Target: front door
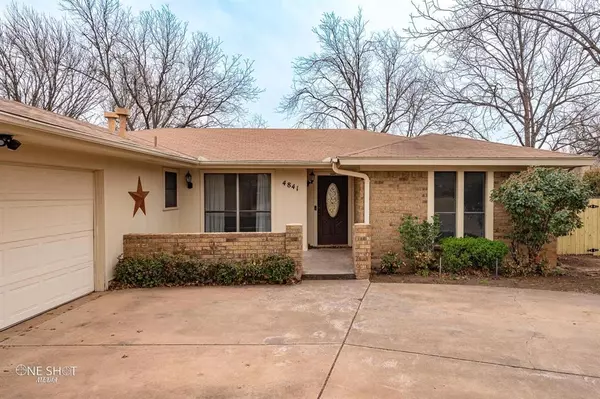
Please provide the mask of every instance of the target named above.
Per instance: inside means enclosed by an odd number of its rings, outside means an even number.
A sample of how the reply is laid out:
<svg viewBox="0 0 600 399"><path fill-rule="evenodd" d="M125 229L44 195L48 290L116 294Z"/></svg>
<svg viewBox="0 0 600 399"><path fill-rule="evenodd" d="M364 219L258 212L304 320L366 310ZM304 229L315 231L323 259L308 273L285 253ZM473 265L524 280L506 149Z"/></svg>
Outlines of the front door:
<svg viewBox="0 0 600 399"><path fill-rule="evenodd" d="M318 205L317 220L318 230L318 245L348 245L348 180L347 176L318 176L317 186L318 190Z"/></svg>

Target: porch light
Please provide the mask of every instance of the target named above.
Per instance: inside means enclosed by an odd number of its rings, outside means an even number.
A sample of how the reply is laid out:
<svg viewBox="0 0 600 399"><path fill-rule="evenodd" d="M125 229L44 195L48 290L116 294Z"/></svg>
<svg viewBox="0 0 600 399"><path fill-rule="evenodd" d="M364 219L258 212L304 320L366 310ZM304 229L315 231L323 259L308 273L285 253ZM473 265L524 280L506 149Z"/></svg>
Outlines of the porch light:
<svg viewBox="0 0 600 399"><path fill-rule="evenodd" d="M0 148L5 146L10 150L16 151L21 145L21 142L15 139L14 139L12 135L4 134L0 134Z"/></svg>
<svg viewBox="0 0 600 399"><path fill-rule="evenodd" d="M192 176L189 171L188 171L185 176L186 184L187 182L187 187L188 189L192 189L193 188L192 177Z"/></svg>
<svg viewBox="0 0 600 399"><path fill-rule="evenodd" d="M314 183L315 179L315 174L312 170L307 181L307 186L309 186Z"/></svg>

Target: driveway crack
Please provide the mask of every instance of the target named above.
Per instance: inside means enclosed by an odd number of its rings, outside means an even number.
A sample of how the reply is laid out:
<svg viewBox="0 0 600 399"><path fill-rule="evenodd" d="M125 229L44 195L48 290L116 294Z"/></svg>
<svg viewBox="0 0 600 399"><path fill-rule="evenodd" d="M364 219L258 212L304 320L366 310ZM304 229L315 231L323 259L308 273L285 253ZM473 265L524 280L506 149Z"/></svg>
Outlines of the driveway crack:
<svg viewBox="0 0 600 399"><path fill-rule="evenodd" d="M351 331L356 318L361 308L365 298L371 286L370 280L369 283L362 296L360 299L360 302L352 318L347 331L341 344L338 350L324 382L317 398L317 399L321 398L326 387L328 383L334 368L340 355L343 348L346 344L347 339Z"/></svg>

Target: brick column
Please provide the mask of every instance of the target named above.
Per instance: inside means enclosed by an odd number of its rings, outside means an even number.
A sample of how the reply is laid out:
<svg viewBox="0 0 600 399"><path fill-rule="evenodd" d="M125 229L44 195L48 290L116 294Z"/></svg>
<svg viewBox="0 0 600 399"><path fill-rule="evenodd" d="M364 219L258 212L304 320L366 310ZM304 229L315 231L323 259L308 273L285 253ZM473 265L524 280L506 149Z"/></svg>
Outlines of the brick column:
<svg viewBox="0 0 600 399"><path fill-rule="evenodd" d="M354 270L356 279L368 279L371 271L371 256L372 234L372 227L370 224L360 223L355 223L353 227L353 248Z"/></svg>
<svg viewBox="0 0 600 399"><path fill-rule="evenodd" d="M300 280L303 272L303 228L302 224L286 224L285 241L285 254L294 260L296 267L295 279Z"/></svg>

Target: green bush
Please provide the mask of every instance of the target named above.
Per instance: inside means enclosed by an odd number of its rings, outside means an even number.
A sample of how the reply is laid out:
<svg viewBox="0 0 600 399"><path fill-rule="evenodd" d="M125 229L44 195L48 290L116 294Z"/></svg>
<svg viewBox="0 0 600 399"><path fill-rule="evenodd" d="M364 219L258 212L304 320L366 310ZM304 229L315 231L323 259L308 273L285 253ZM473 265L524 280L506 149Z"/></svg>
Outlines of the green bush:
<svg viewBox="0 0 600 399"><path fill-rule="evenodd" d="M502 205L511 218L512 228L507 237L511 241L510 250L514 273L524 275L545 272L546 262L542 255L543 246L557 237L567 235L575 229L583 225L578 214L586 208L591 194L589 184L584 183L582 178L564 169L540 168L531 168L520 173L511 175L498 189L494 189L491 196L492 200Z"/></svg>
<svg viewBox="0 0 600 399"><path fill-rule="evenodd" d="M591 169L585 172L583 176L583 180L588 186L592 192L592 197L600 197L600 168L594 168L596 169Z"/></svg>
<svg viewBox="0 0 600 399"><path fill-rule="evenodd" d="M273 255L239 262L223 261L205 261L195 257L186 255L156 254L157 255L125 257L120 258L115 268L114 287L141 287L146 288L162 286L228 285L267 284L285 284L293 281L295 272L294 260L287 256Z"/></svg>
<svg viewBox="0 0 600 399"><path fill-rule="evenodd" d="M402 223L398 229L403 248L403 253L409 264L416 272L423 274L427 274L428 270L435 262L434 247L440 235L440 224L438 216L434 216L431 222L427 220L420 221L420 219L411 215L407 215L403 218Z"/></svg>
<svg viewBox="0 0 600 399"><path fill-rule="evenodd" d="M393 274L399 271L399 269L405 264L400 258L398 254L390 251L384 254L381 258L380 268L379 272L382 274Z"/></svg>
<svg viewBox="0 0 600 399"><path fill-rule="evenodd" d="M508 254L509 248L504 242L498 241L494 241L483 238L468 237L460 238L450 237L442 240L441 244L444 268L454 273L462 271L466 269L481 269L490 271L495 269L496 261L501 264L504 258Z"/></svg>

